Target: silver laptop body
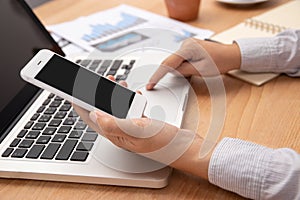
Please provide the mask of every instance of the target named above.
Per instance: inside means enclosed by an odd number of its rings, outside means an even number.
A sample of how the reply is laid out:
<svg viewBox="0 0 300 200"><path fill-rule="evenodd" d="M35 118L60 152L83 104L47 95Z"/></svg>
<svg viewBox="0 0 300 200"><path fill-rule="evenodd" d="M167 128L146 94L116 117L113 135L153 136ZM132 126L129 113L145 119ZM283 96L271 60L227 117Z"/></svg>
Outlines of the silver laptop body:
<svg viewBox="0 0 300 200"><path fill-rule="evenodd" d="M69 103L47 92L33 88L34 92L30 91L21 91L7 83L6 88L14 92L18 97L16 106L20 109L13 114L14 109L9 106L12 102L8 96L1 108L1 120L7 116L11 118L1 127L0 160L0 177L73 182L114 185L157 188L166 186L172 169L162 164L116 147L106 139L96 133L83 123L70 107ZM137 61L126 79L131 90L139 89L146 96L148 103L145 113L146 116L167 122L180 127L182 121L189 90L189 86L186 80L168 74L160 83L155 91L149 92L145 91L143 87L160 62L168 55L151 51L140 55L124 56L124 62L130 62L133 57ZM13 32L22 27L18 23L28 23L32 25L26 31L22 28L24 41L27 35L35 35L28 39L26 44L11 43L12 52L6 52L6 57L22 60L15 66L8 63L1 66L2 85L6 83L6 76L11 76L10 79L20 81L21 87L34 87L22 82L18 72L30 58L32 53L27 51L43 48L51 48L61 54L61 51L49 37L46 32L25 3L21 0L0 2L0 8L6 11L1 13L1 19L14 16L16 21ZM7 66L19 68L12 71L12 75L2 73ZM22 100L22 96L18 96L21 92L27 93L26 105L19 105ZM39 47L29 43L34 38L43 41ZM11 34L9 40L22 43L19 39L14 40ZM5 115L8 109L14 116ZM25 50L28 56L22 59ZM7 89L2 86L2 92L5 93ZM110 161L106 160L107 156L100 155L109 155ZM89 144L88 148L81 144ZM23 19L19 19L16 13ZM68 150L72 145L72 151Z"/></svg>

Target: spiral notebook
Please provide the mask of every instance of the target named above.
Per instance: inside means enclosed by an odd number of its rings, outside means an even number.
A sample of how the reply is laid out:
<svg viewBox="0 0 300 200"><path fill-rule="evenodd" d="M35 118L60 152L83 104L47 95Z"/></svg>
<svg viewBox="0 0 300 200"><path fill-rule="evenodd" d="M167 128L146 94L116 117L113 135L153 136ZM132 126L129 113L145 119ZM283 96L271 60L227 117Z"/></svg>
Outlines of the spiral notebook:
<svg viewBox="0 0 300 200"><path fill-rule="evenodd" d="M211 39L225 43L232 43L232 41L239 38L260 37L266 37L273 36L282 31L289 28L298 29L300 28L300 0L294 0L273 9L260 15L247 19L243 22L223 32L213 36ZM253 84L259 86L274 78L280 74L268 73L249 73L238 70L231 70L228 74L245 81Z"/></svg>

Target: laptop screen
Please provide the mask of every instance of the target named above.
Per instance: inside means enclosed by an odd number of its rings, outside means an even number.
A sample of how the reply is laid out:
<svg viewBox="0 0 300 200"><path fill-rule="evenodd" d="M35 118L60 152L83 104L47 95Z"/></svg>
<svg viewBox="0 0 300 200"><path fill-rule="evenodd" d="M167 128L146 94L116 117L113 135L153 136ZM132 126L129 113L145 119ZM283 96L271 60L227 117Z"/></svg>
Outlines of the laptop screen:
<svg viewBox="0 0 300 200"><path fill-rule="evenodd" d="M22 0L2 0L0 3L0 25L1 29L0 42L1 55L0 64L0 90L1 94L0 101L0 142L2 141L8 128L10 125L24 109L37 93L39 89L23 81L19 75L20 71L39 49L46 48L63 55L63 53L33 13L26 3Z"/></svg>

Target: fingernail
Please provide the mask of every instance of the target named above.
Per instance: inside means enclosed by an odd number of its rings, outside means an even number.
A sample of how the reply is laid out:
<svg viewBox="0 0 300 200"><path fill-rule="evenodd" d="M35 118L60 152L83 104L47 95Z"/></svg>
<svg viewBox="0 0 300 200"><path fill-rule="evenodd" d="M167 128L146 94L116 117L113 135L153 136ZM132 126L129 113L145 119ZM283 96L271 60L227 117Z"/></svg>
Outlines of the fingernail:
<svg viewBox="0 0 300 200"><path fill-rule="evenodd" d="M97 124L97 119L98 117L95 111L93 111L89 113L89 116L92 121L96 124Z"/></svg>
<svg viewBox="0 0 300 200"><path fill-rule="evenodd" d="M149 83L146 85L146 89L149 90L154 89L152 88L156 85L153 83Z"/></svg>

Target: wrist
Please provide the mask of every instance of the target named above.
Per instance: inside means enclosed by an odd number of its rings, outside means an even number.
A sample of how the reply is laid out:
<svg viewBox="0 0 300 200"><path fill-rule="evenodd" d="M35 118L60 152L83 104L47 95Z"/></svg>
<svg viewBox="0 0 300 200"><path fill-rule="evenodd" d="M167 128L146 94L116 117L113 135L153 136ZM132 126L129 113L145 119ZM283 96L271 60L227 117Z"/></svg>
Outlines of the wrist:
<svg viewBox="0 0 300 200"><path fill-rule="evenodd" d="M212 151L205 157L200 159L199 156L199 151L204 139L198 135L196 135L194 140L192 144L186 152L177 160L171 164L172 167L191 174L195 175L204 179L208 180L208 171L210 159L211 157Z"/></svg>
<svg viewBox="0 0 300 200"><path fill-rule="evenodd" d="M239 47L236 43L230 44L223 44L215 42L207 41L201 41L201 44L207 52L211 57L213 61L214 61L220 72L222 74L234 69L239 69L241 64L241 53Z"/></svg>
<svg viewBox="0 0 300 200"><path fill-rule="evenodd" d="M227 72L234 69L240 69L241 63L241 53L239 47L236 43L231 43L233 44L225 45L223 53L224 53L224 59L223 57L224 62L222 67L224 68L226 72Z"/></svg>

